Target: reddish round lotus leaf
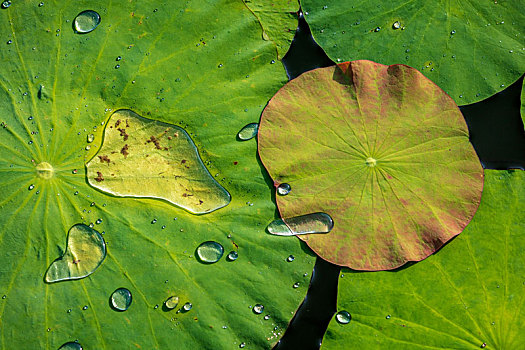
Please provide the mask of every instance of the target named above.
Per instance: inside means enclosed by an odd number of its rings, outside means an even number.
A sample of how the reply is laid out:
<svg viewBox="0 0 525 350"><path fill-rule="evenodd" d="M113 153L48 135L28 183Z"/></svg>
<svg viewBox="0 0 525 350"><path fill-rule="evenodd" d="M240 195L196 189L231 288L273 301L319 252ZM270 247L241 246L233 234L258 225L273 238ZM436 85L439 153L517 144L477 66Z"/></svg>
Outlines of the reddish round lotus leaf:
<svg viewBox="0 0 525 350"><path fill-rule="evenodd" d="M271 100L262 115L259 131L259 154L276 185L287 183L292 187L288 195L275 197L281 216L287 218L323 211L334 219L334 228L330 233L299 236L321 257L336 264L360 270L379 270L396 268L409 261L418 261L424 259L462 231L472 218L478 207L483 186L483 170L469 139L468 129L461 113L452 99L417 70L403 65L386 66L368 61L354 61L308 72L288 83Z"/></svg>

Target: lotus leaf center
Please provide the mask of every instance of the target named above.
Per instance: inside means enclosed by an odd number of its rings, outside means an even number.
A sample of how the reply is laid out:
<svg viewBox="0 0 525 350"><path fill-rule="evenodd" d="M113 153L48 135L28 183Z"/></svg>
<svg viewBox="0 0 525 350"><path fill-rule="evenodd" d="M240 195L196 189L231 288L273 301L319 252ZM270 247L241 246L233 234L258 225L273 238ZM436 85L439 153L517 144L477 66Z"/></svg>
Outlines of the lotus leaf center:
<svg viewBox="0 0 525 350"><path fill-rule="evenodd" d="M367 166L371 167L375 167L377 162L376 159L375 159L371 157L368 158L367 158L365 162L366 162Z"/></svg>
<svg viewBox="0 0 525 350"><path fill-rule="evenodd" d="M54 174L54 170L52 166L49 163L45 162L41 162L36 166L36 170L39 177L44 179L48 179L52 178Z"/></svg>

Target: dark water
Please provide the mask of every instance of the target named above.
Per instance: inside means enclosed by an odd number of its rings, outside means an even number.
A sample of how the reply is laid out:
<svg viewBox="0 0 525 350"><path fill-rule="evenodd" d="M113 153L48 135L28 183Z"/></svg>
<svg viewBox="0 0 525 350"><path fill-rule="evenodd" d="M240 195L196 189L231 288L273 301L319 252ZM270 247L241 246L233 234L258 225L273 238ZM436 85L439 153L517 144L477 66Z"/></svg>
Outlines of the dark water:
<svg viewBox="0 0 525 350"><path fill-rule="evenodd" d="M520 116L520 96L523 76L518 81L503 91L483 101L473 104L460 107L469 128L470 139L485 169L505 169L516 168L525 169L525 137L524 126ZM279 343L275 346L274 350L299 350L319 349L324 334L329 323L336 311L337 289L340 268L323 260L318 258L315 265L309 289L306 297ZM306 71L335 64L314 41L309 28L304 19L300 14L298 27L290 49L283 59L289 78L292 79Z"/></svg>

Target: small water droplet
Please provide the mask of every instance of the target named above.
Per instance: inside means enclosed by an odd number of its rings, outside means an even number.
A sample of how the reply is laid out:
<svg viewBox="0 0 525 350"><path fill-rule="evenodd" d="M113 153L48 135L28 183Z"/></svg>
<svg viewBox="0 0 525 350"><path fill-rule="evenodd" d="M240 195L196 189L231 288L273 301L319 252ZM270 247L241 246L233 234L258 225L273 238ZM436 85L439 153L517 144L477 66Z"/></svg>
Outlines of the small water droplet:
<svg viewBox="0 0 525 350"><path fill-rule="evenodd" d="M115 69L119 69L120 67L120 66L118 63L116 66L115 64Z"/></svg>
<svg viewBox="0 0 525 350"><path fill-rule="evenodd" d="M297 281L295 284L294 282L293 288L298 288L300 285L299 281L298 283Z"/></svg>
<svg viewBox="0 0 525 350"><path fill-rule="evenodd" d="M175 296L171 296L166 300L164 304L167 309L171 310L177 307L179 303L179 297Z"/></svg>
<svg viewBox="0 0 525 350"><path fill-rule="evenodd" d="M83 349L81 345L77 342L76 341L74 342L68 342L63 344L58 350L81 350Z"/></svg>
<svg viewBox="0 0 525 350"><path fill-rule="evenodd" d="M128 289L124 288L117 288L111 295L110 299L112 308L118 311L125 311L128 309L132 302L132 295L130 291Z"/></svg>
<svg viewBox="0 0 525 350"><path fill-rule="evenodd" d="M243 348L247 345L243 342L241 344L240 342L239 348Z"/></svg>
<svg viewBox="0 0 525 350"><path fill-rule="evenodd" d="M74 29L76 33L83 34L88 33L92 31L99 25L101 20L100 15L96 12L92 10L87 10L79 13L74 20Z"/></svg>
<svg viewBox="0 0 525 350"><path fill-rule="evenodd" d="M67 313L71 313L72 311L72 309L69 309L68 308Z"/></svg>
<svg viewBox="0 0 525 350"><path fill-rule="evenodd" d="M164 225L160 228L165 229L166 227L166 225Z"/></svg>
<svg viewBox="0 0 525 350"><path fill-rule="evenodd" d="M391 315L388 315L384 318L389 319L391 318Z"/></svg>
<svg viewBox="0 0 525 350"><path fill-rule="evenodd" d="M72 174L77 174L78 170L77 169L73 169L72 172Z"/></svg>
<svg viewBox="0 0 525 350"><path fill-rule="evenodd" d="M192 305L190 302L188 302L184 304L182 308L183 311L187 312L191 310L193 306Z"/></svg>
<svg viewBox="0 0 525 350"><path fill-rule="evenodd" d="M271 62L271 64L275 64L275 60L271 60L270 64Z"/></svg>
<svg viewBox="0 0 525 350"><path fill-rule="evenodd" d="M293 262L295 259L294 255L291 255L287 257L286 261L289 262Z"/></svg>
<svg viewBox="0 0 525 350"><path fill-rule="evenodd" d="M252 309L255 314L261 314L264 310L264 306L261 304L257 304L252 308L254 309Z"/></svg>
<svg viewBox="0 0 525 350"><path fill-rule="evenodd" d="M348 324L351 320L351 316L348 312L343 310L344 311L339 311L336 315L336 321L341 324Z"/></svg>
<svg viewBox="0 0 525 350"><path fill-rule="evenodd" d="M121 56L117 56L116 59L116 61L119 61L123 58Z"/></svg>
<svg viewBox="0 0 525 350"><path fill-rule="evenodd" d="M271 234L285 236L314 233L318 234L330 232L334 225L332 218L328 214L319 212L290 218L273 220L267 227L267 231Z"/></svg>
<svg viewBox="0 0 525 350"><path fill-rule="evenodd" d="M214 241L207 241L202 243L197 247L196 251L196 255L199 261L210 264L215 263L220 260L224 253L224 249L222 245Z"/></svg>
<svg viewBox="0 0 525 350"><path fill-rule="evenodd" d="M264 318L264 320L266 320L270 319L270 315L265 315Z"/></svg>
<svg viewBox="0 0 525 350"><path fill-rule="evenodd" d="M154 309L158 309L159 305L158 304L154 306Z"/></svg>
<svg viewBox="0 0 525 350"><path fill-rule="evenodd" d="M91 202L90 205L90 207L94 207L95 206L95 202Z"/></svg>
<svg viewBox="0 0 525 350"><path fill-rule="evenodd" d="M33 190L35 186L32 184L28 187L28 190Z"/></svg>
<svg viewBox="0 0 525 350"><path fill-rule="evenodd" d="M327 4L326 6L325 4L322 9L324 10L328 8Z"/></svg>
<svg viewBox="0 0 525 350"><path fill-rule="evenodd" d="M281 183L277 188L277 192L279 195L284 196L289 194L291 190L291 186L287 183Z"/></svg>
<svg viewBox="0 0 525 350"><path fill-rule="evenodd" d="M394 29L398 29L402 26L401 25L399 21L395 21L392 25L392 28Z"/></svg>
<svg viewBox="0 0 525 350"><path fill-rule="evenodd" d="M3 1L1 5L2 8L5 9L6 9L11 6L11 1Z"/></svg>
<svg viewBox="0 0 525 350"><path fill-rule="evenodd" d="M485 348L487 344L485 342L481 344L480 347L481 348Z"/></svg>
<svg viewBox="0 0 525 350"><path fill-rule="evenodd" d="M378 32L382 29L380 27L376 27L374 30L376 32Z"/></svg>
<svg viewBox="0 0 525 350"><path fill-rule="evenodd" d="M6 299L6 297L8 296L4 295L3 294L2 299Z"/></svg>
<svg viewBox="0 0 525 350"><path fill-rule="evenodd" d="M75 190L74 195L78 195L79 193L79 191L76 191Z"/></svg>
<svg viewBox="0 0 525 350"><path fill-rule="evenodd" d="M453 35L457 32L454 30L453 30L449 33L452 35Z"/></svg>
<svg viewBox="0 0 525 350"><path fill-rule="evenodd" d="M88 309L88 306L86 305L81 309L86 310Z"/></svg>
<svg viewBox="0 0 525 350"><path fill-rule="evenodd" d="M151 222L151 224L155 224L157 221L157 220L155 217Z"/></svg>
<svg viewBox="0 0 525 350"><path fill-rule="evenodd" d="M37 5L40 7L44 6L44 2L41 2Z"/></svg>
<svg viewBox="0 0 525 350"><path fill-rule="evenodd" d="M223 66L222 62L221 64L218 65L218 68L222 68Z"/></svg>
<svg viewBox="0 0 525 350"><path fill-rule="evenodd" d="M93 134L89 134L88 136L87 134L87 142L90 143L94 141L94 136Z"/></svg>
<svg viewBox="0 0 525 350"><path fill-rule="evenodd" d="M101 220L100 218L96 220L96 224L101 224L102 222L102 218Z"/></svg>
<svg viewBox="0 0 525 350"><path fill-rule="evenodd" d="M88 144L85 148L86 151L89 151L91 148L90 144L89 146Z"/></svg>
<svg viewBox="0 0 525 350"><path fill-rule="evenodd" d="M230 261L235 261L238 257L238 253L236 251L232 251L228 254L227 259Z"/></svg>

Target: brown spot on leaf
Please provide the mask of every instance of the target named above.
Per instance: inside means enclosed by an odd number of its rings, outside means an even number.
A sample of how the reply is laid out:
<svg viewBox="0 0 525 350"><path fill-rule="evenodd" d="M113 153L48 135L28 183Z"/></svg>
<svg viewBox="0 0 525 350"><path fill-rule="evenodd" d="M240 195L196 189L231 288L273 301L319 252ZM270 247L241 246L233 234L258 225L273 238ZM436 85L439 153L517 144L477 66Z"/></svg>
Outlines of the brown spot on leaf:
<svg viewBox="0 0 525 350"><path fill-rule="evenodd" d="M126 129L122 128L117 128L118 131L120 131L120 136L122 136L124 141L126 141L127 140L129 135L126 133Z"/></svg>
<svg viewBox="0 0 525 350"><path fill-rule="evenodd" d="M115 128L118 128L119 124L120 126L121 121L119 118L115 123Z"/></svg>
<svg viewBox="0 0 525 350"><path fill-rule="evenodd" d="M104 180L103 176L101 172L97 171L97 177L95 177L95 181L99 182L104 181Z"/></svg>
<svg viewBox="0 0 525 350"><path fill-rule="evenodd" d="M98 156L100 160L101 163L104 163L105 162L109 164L111 162L109 157L106 155L101 155L103 156Z"/></svg>
<svg viewBox="0 0 525 350"><path fill-rule="evenodd" d="M236 165L239 163L236 161L234 161L233 164Z"/></svg>
<svg viewBox="0 0 525 350"><path fill-rule="evenodd" d="M126 143L122 149L121 149L120 153L124 155L124 157L127 157L128 153L129 154L128 150L129 148L127 144Z"/></svg>

